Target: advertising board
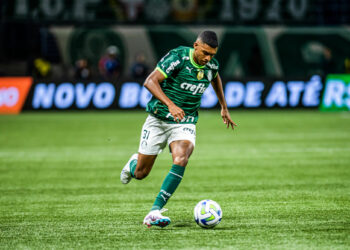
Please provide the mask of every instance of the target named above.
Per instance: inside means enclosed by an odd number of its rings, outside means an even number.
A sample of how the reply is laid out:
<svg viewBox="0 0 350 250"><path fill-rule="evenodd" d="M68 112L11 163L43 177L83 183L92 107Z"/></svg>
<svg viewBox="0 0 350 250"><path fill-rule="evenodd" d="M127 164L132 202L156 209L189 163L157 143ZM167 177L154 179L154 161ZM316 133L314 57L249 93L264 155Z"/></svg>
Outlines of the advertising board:
<svg viewBox="0 0 350 250"><path fill-rule="evenodd" d="M139 82L122 80L117 83L105 82L43 82L35 83L28 97L25 107L26 110L64 110L71 109L75 110L94 109L98 110L105 109L141 109L145 108L147 103L152 96L148 90ZM250 109L267 108L277 108L281 109L288 108L292 109L297 108L318 108L321 102L323 86L321 77L315 75L308 79L272 79L236 80L224 81L223 86L225 97L229 108L246 108ZM220 107L213 87L209 86L205 91L202 97L201 108L209 109Z"/></svg>
<svg viewBox="0 0 350 250"><path fill-rule="evenodd" d="M144 109L152 96L150 92L139 82L122 79L115 83L104 81L74 82L60 81L36 82L30 77L2 77L0 81L0 114L17 114L24 110L30 110L34 111L45 110L121 110ZM307 79L275 79L267 78L259 79L223 80L223 88L228 108L233 109L312 109L324 111L350 111L350 74L344 74L336 75L332 74L323 79L316 74ZM214 90L211 85L203 93L201 105L201 109L208 109L221 108Z"/></svg>
<svg viewBox="0 0 350 250"><path fill-rule="evenodd" d="M24 103L26 99L33 80L31 77L2 77L0 80L0 114L19 114L22 109Z"/></svg>
<svg viewBox="0 0 350 250"><path fill-rule="evenodd" d="M320 109L323 111L350 111L350 74L339 74L341 75L332 74L327 76L325 84L325 88L323 96L323 100Z"/></svg>

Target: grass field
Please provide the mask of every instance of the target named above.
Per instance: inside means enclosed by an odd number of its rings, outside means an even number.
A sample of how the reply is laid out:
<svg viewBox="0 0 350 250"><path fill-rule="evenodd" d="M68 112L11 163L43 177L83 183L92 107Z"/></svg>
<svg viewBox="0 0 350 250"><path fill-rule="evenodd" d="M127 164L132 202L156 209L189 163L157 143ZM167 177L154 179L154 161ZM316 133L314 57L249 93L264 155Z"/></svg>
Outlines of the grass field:
<svg viewBox="0 0 350 250"><path fill-rule="evenodd" d="M140 131L146 116L145 112L27 113L16 116L0 116L0 249L60 249L64 248L79 249L117 248L154 249L196 249L200 248L221 249L237 248L244 249L350 249L350 113L325 113L305 111L276 112L234 111L230 115L240 126L233 132L225 129L218 112L201 112L197 128L197 144L186 171L184 179L166 207L170 210L165 214L172 219L172 223L164 229L143 227L142 220L150 208L164 178L171 166L171 156L166 149L159 157L151 173L145 180L132 182L125 186L119 182L120 171L132 153L137 151ZM205 230L197 226L193 219L193 208L201 199L212 199L218 202L223 210L223 220L215 229Z"/></svg>

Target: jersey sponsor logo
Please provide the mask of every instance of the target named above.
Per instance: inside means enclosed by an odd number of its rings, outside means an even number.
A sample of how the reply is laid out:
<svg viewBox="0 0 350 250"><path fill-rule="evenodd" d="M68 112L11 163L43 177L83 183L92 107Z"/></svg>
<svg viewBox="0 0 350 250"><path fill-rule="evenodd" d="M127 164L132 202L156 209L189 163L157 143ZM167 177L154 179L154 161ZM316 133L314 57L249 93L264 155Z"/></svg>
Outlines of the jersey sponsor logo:
<svg viewBox="0 0 350 250"><path fill-rule="evenodd" d="M175 69L175 68L179 63L180 65L180 61L178 60L174 61L176 62L171 62L170 66L166 69L166 73L168 74Z"/></svg>
<svg viewBox="0 0 350 250"><path fill-rule="evenodd" d="M191 116L186 116L179 122L182 123L184 122L191 123L195 121L195 117ZM169 112L166 116L166 118L170 118L174 119L171 113Z"/></svg>
<svg viewBox="0 0 350 250"><path fill-rule="evenodd" d="M212 69L217 70L218 70L218 66L209 62L206 64L206 65Z"/></svg>
<svg viewBox="0 0 350 250"><path fill-rule="evenodd" d="M206 89L205 84L201 83L197 85L188 83L184 82L186 83L182 83L180 86L182 89L187 90L191 92L192 92L193 95L196 95L198 93L203 94Z"/></svg>
<svg viewBox="0 0 350 250"><path fill-rule="evenodd" d="M32 77L5 77L0 79L0 113L11 114L17 114L21 111L28 94L30 88L32 84Z"/></svg>

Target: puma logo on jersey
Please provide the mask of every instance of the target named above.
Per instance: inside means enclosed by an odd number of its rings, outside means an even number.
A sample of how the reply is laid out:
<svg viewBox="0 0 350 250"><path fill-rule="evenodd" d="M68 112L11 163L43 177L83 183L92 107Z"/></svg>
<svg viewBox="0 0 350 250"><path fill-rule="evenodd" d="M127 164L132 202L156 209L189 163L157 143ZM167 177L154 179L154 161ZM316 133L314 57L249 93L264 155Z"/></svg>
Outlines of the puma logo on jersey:
<svg viewBox="0 0 350 250"><path fill-rule="evenodd" d="M196 95L198 93L203 94L206 89L205 84L201 83L197 85L188 83L185 82L180 85L181 88L185 90L189 90L194 95Z"/></svg>
<svg viewBox="0 0 350 250"><path fill-rule="evenodd" d="M190 74L192 69L187 66L186 65L186 68L189 72Z"/></svg>

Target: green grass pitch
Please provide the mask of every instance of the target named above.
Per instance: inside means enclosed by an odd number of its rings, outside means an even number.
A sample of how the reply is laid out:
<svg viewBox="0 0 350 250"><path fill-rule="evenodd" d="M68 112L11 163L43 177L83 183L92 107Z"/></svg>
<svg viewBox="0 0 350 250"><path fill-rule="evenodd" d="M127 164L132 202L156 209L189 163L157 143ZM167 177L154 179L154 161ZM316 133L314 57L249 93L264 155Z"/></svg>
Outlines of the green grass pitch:
<svg viewBox="0 0 350 250"><path fill-rule="evenodd" d="M171 156L167 149L159 156L151 173L146 179L122 185L119 180L120 171L132 153L137 151L141 128L146 116L146 112L106 112L24 113L18 116L0 116L0 249L97 249L101 248L144 249L231 249L350 249L350 113L321 113L317 111L231 111L231 116L239 125L235 132L225 129L218 111L212 112L201 111L197 131L197 143L181 184L166 206L169 210L166 214L173 221L168 227L147 229L142 223L158 192L163 179L171 167ZM212 199L221 204L224 218L216 228L207 230L197 226L193 219L193 208L201 199Z"/></svg>

